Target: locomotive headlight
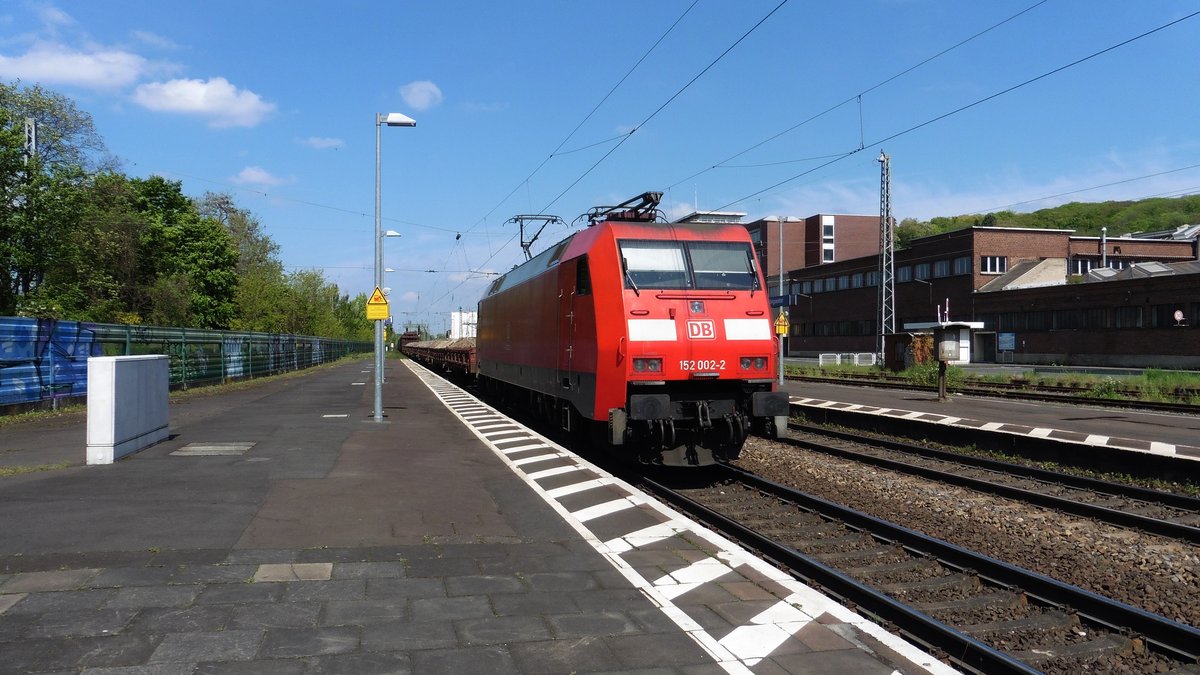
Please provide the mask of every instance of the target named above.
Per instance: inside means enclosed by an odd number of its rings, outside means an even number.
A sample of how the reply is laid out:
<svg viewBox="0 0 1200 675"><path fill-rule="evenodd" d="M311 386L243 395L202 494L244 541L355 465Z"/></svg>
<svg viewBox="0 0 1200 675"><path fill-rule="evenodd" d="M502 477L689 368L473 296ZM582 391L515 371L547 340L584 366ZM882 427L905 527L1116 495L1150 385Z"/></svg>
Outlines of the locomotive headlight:
<svg viewBox="0 0 1200 675"><path fill-rule="evenodd" d="M656 373L662 371L662 360L659 358L633 358L633 367L635 372L652 372Z"/></svg>
<svg viewBox="0 0 1200 675"><path fill-rule="evenodd" d="M759 369L765 369L767 365L767 359L764 357L758 357L754 359L754 368Z"/></svg>
<svg viewBox="0 0 1200 675"><path fill-rule="evenodd" d="M747 370L751 369L753 361L750 357L742 357L740 360L740 365L743 370Z"/></svg>

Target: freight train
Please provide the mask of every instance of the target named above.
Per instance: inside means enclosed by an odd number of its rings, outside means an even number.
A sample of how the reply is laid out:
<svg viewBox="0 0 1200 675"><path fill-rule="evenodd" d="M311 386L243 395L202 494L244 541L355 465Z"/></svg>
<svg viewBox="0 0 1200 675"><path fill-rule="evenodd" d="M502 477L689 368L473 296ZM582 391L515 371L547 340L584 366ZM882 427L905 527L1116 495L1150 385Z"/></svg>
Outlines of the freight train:
<svg viewBox="0 0 1200 675"><path fill-rule="evenodd" d="M701 465L736 458L751 431L775 436L787 428L788 396L775 388L778 345L773 334L768 298L747 229L735 224L663 223L657 208L661 193L646 193L620 205L590 209L586 227L493 281L479 302L477 336L473 352L463 343L415 343L404 347L408 355L431 364L474 372L484 390L530 407L565 430L587 434L626 459L654 464Z"/></svg>

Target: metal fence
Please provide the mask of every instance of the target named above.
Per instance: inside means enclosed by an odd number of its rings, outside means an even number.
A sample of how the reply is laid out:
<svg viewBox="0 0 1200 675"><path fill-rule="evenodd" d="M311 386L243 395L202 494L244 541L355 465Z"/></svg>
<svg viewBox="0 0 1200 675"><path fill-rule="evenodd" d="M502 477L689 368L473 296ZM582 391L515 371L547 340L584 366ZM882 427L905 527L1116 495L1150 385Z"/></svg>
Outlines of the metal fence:
<svg viewBox="0 0 1200 675"><path fill-rule="evenodd" d="M87 357L162 354L170 356L170 386L176 389L198 384L212 384L263 376L314 366L352 354L372 351L373 343L283 334L156 327L135 325L105 324L0 316L0 406L48 401L55 407L61 399L85 396L87 391Z"/></svg>

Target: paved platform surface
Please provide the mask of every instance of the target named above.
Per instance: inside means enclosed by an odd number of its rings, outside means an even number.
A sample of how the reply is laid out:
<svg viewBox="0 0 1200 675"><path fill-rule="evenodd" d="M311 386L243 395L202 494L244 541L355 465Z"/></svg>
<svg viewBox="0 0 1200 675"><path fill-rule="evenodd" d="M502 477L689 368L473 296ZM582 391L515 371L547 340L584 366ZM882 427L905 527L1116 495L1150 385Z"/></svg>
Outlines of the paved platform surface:
<svg viewBox="0 0 1200 675"><path fill-rule="evenodd" d="M806 382L788 382L785 387L794 402L804 406L834 409L871 415L883 415L940 425L955 426L981 431L1051 439L1083 445L1145 453L1200 462L1200 418L1190 415L1071 405L955 395L944 401L929 393L894 389Z"/></svg>
<svg viewBox="0 0 1200 675"><path fill-rule="evenodd" d="M719 538L677 517L560 448L520 428L464 394L424 380L404 362L388 361L384 423L370 421L372 391L368 361L342 364L220 395L196 396L171 406L171 439L110 466L83 467L85 434L82 415L0 430L0 466L69 465L0 479L0 671L106 674L197 673L526 673L609 672L676 673L949 672L947 667Z"/></svg>

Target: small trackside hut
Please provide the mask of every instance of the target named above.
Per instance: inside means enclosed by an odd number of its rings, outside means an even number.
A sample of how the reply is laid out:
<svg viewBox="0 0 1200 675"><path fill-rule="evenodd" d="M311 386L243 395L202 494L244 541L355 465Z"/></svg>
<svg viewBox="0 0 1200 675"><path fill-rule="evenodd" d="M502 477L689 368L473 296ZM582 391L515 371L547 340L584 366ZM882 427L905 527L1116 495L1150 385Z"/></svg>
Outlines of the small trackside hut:
<svg viewBox="0 0 1200 675"><path fill-rule="evenodd" d="M479 304L477 354L480 379L485 387L519 398L569 430L589 432L628 459L657 464L698 465L737 457L747 435L754 429L772 435L786 428L789 400L773 383L778 354L766 295L747 231L736 224L670 224L658 219L659 193L646 193L617 206L592 208L587 214L588 226L494 281Z"/></svg>

